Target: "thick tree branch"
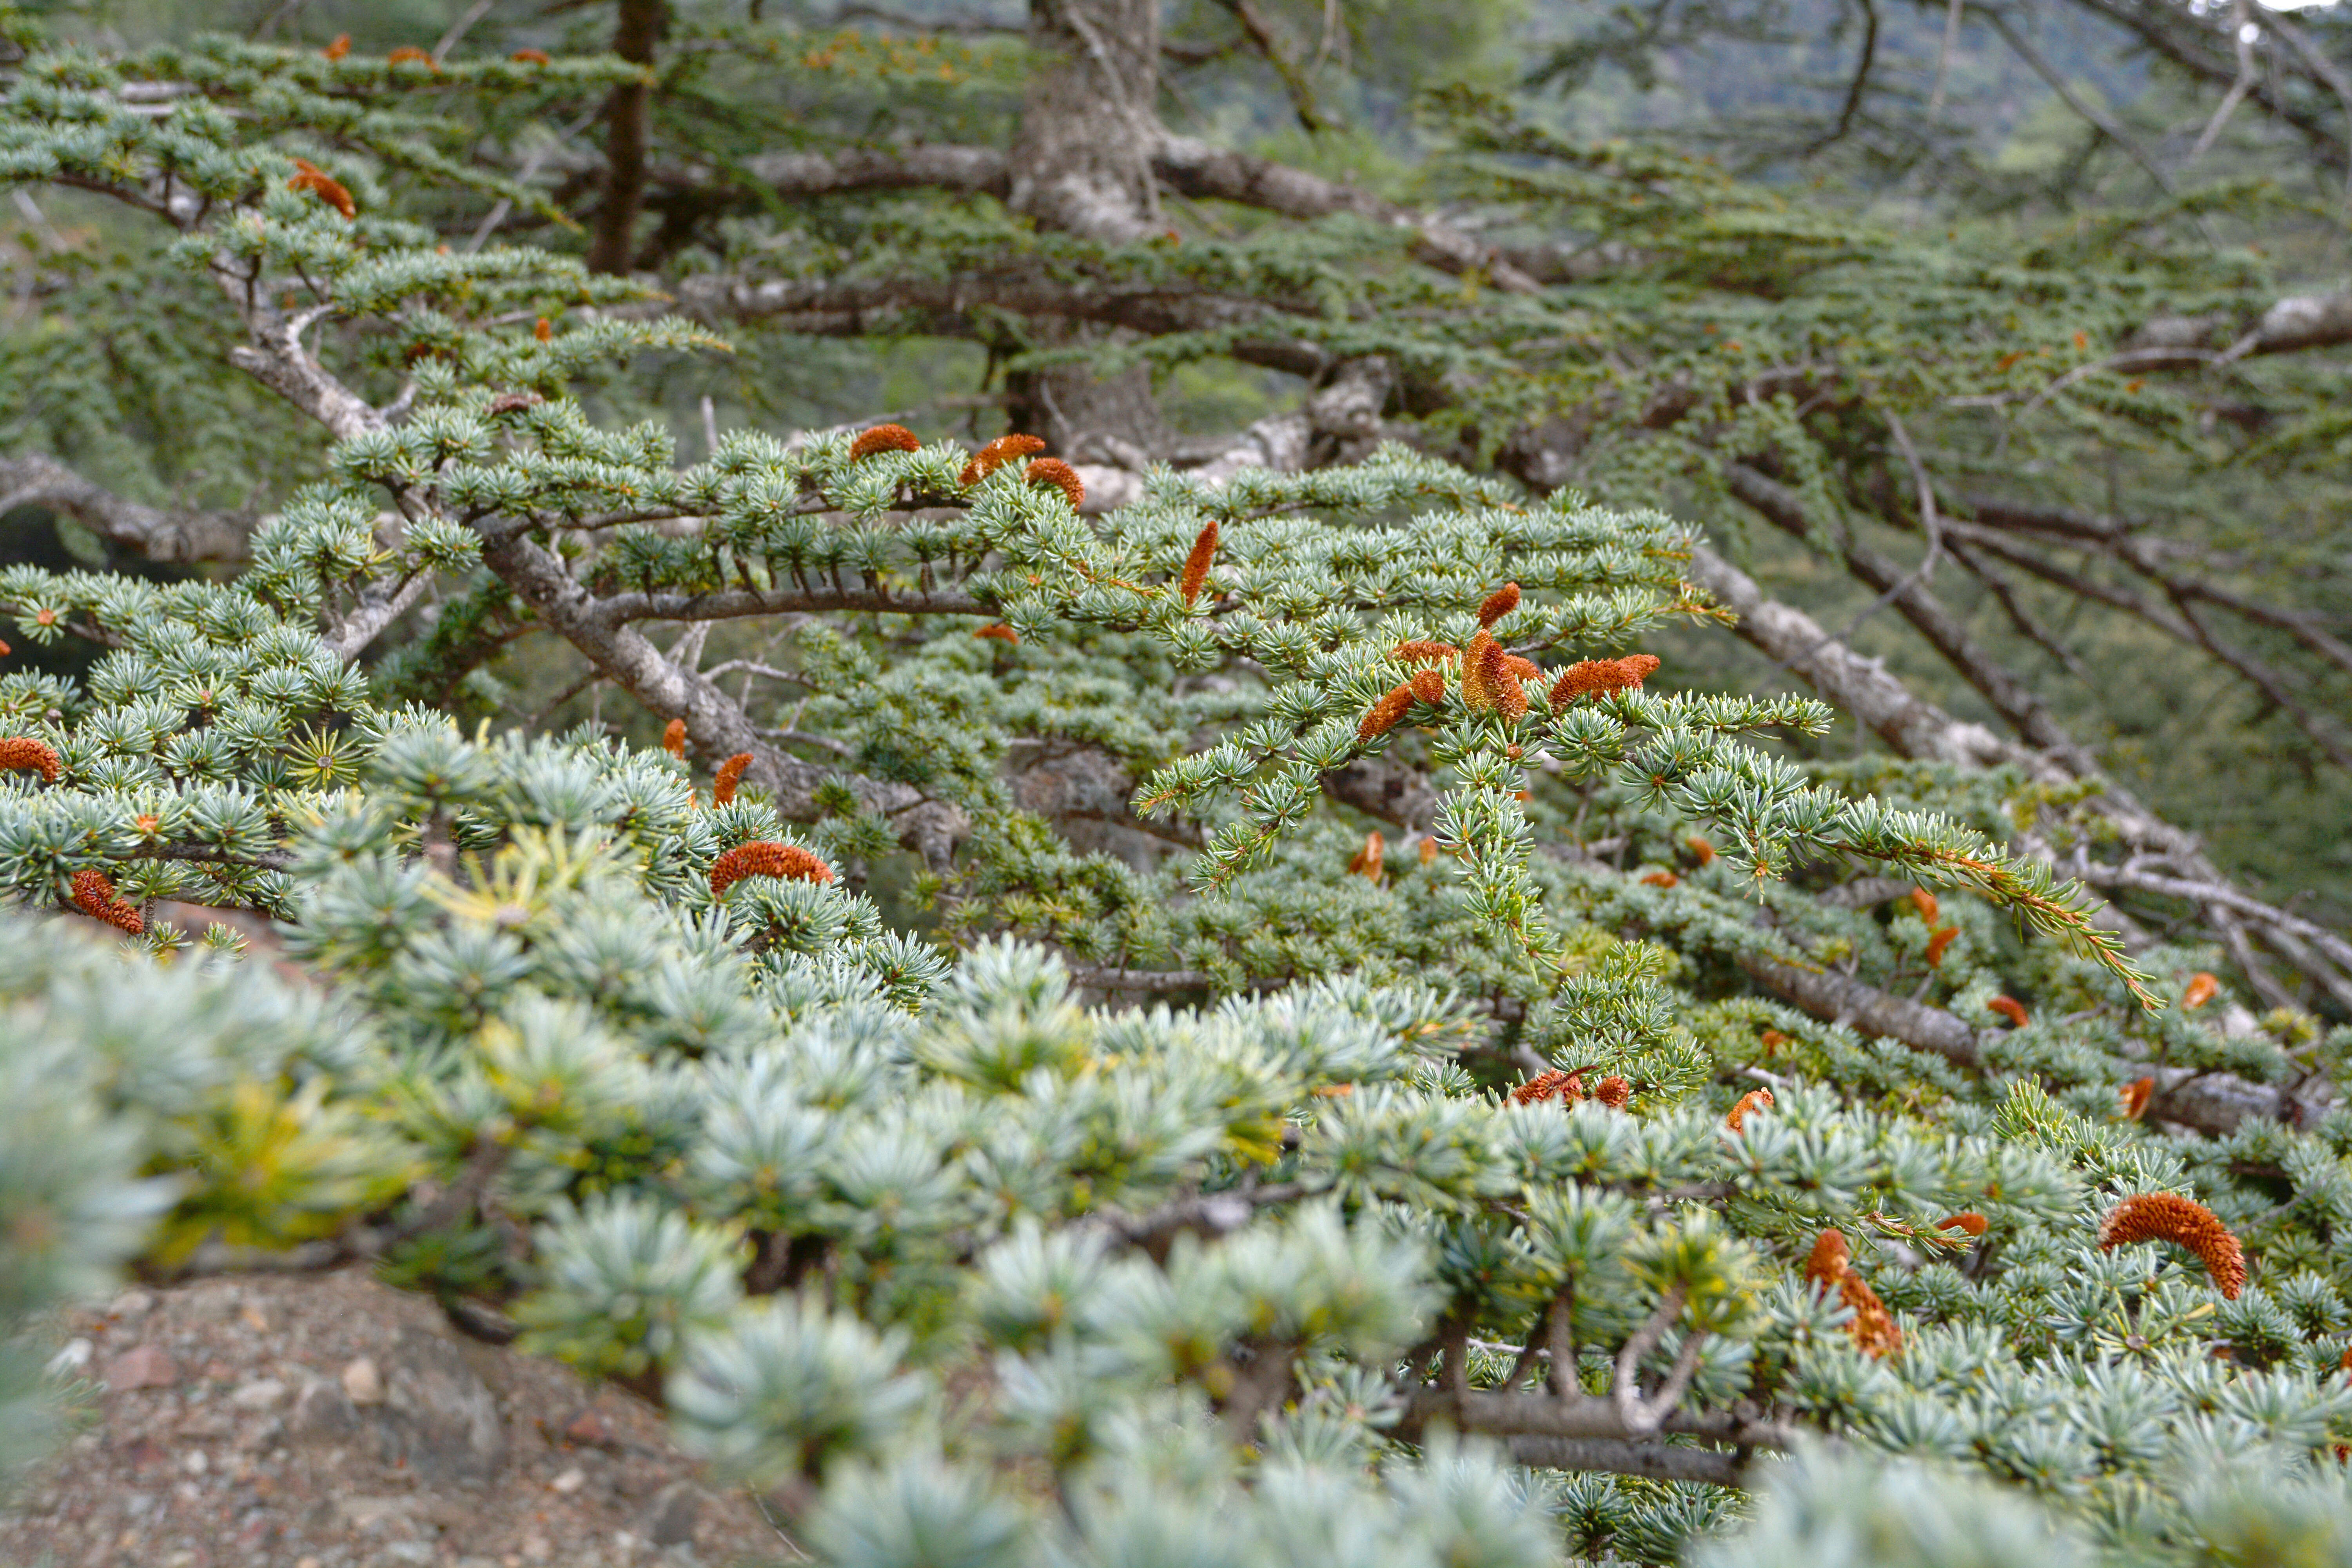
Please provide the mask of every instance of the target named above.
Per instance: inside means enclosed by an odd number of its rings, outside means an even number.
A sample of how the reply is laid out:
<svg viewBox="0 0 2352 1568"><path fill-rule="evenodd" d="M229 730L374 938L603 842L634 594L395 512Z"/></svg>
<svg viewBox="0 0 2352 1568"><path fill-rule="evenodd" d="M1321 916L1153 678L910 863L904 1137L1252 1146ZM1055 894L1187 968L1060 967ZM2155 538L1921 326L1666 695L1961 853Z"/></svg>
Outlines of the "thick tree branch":
<svg viewBox="0 0 2352 1568"><path fill-rule="evenodd" d="M756 279L732 274L707 274L687 279L678 289L681 305L704 321L762 321L791 331L834 337L905 331L986 341L1002 337L1003 328L989 313L1005 311L1034 319L1089 322L1150 334L1237 333L1225 351L1237 361L1304 376L1319 376L1335 357L1318 345L1286 336L1282 310L1265 301L1161 284L1081 281L1038 268L938 279L835 279L823 278Z"/></svg>
<svg viewBox="0 0 2352 1568"><path fill-rule="evenodd" d="M727 589L698 594L622 593L596 599L593 614L607 627L646 619L703 622L761 616L850 610L911 615L949 615L994 617L996 609L970 595L956 592L894 593L879 589L815 587L804 590Z"/></svg>
<svg viewBox="0 0 2352 1568"><path fill-rule="evenodd" d="M2158 317L2148 321L2125 342L2114 363L2117 371L2138 372L2212 367L2248 358L2352 344L2352 289L2336 292L2293 296L2277 300L2251 321L2219 314Z"/></svg>
<svg viewBox="0 0 2352 1568"><path fill-rule="evenodd" d="M42 505L68 516L103 538L156 562L177 563L206 561L240 562L247 558L255 519L238 514L207 510L154 508L115 495L47 456L36 453L0 460L0 514L22 506Z"/></svg>
<svg viewBox="0 0 2352 1568"><path fill-rule="evenodd" d="M1097 966L1071 965L1073 984L1115 993L1158 994L1204 989L1212 984L1212 978L1206 971L1188 970L1139 970Z"/></svg>
<svg viewBox="0 0 2352 1568"><path fill-rule="evenodd" d="M1934 1053L1970 1071L1982 1068L1986 1046L2002 1032L1997 1028L1977 1029L1948 1011L1885 992L1834 972L1812 971L1763 957L1743 957L1740 967L1766 989L1817 1018ZM2313 1121L2332 1103L2333 1092L2323 1080L2282 1088L2255 1083L2232 1074L2180 1068L2150 1068L2157 1087L2146 1114L2213 1136L2226 1136L2249 1118L2266 1118L2299 1126Z"/></svg>
<svg viewBox="0 0 2352 1568"><path fill-rule="evenodd" d="M935 188L989 195L1002 198L1010 193L1009 156L995 148L919 143L898 148L850 149L828 153L770 153L745 161L744 171L782 199L802 199L866 190ZM672 176L672 183L688 184L681 177Z"/></svg>
<svg viewBox="0 0 2352 1568"><path fill-rule="evenodd" d="M1835 640L1805 612L1768 597L1754 580L1704 545L1696 548L1686 571L1692 582L1738 616L1735 631L1906 757L1983 768L2016 759L2016 749L1984 726L1956 718L1915 695L1877 659L1865 658Z"/></svg>
<svg viewBox="0 0 2352 1568"><path fill-rule="evenodd" d="M1160 134L1148 153L1150 170L1161 185L1188 198L1226 201L1303 220L1344 214L1412 233L1416 258L1449 274L1481 273L1506 291L1529 293L1543 287L1505 248L1490 245L1454 226L1354 187L1294 167L1194 139ZM915 144L901 148L761 154L746 162L746 171L779 197L800 199L866 190L938 188L1011 198L1015 161L996 149L947 144ZM1529 254L1538 264L1568 279L1604 269L1585 255L1568 259L1549 251ZM663 184L680 192L698 188L703 182L687 174L670 174Z"/></svg>
<svg viewBox="0 0 2352 1568"><path fill-rule="evenodd" d="M1502 1445L1517 1463L1535 1468L1612 1473L1659 1480L1697 1482L1727 1487L1741 1486L1751 1460L1741 1452L1695 1448L1650 1440L1591 1438L1576 1439L1522 1433L1502 1438Z"/></svg>
<svg viewBox="0 0 2352 1568"><path fill-rule="evenodd" d="M1456 227L1357 189L1297 169L1190 138L1162 137L1151 158L1155 173L1170 188L1192 198L1223 200L1304 220L1344 213L1412 233L1416 258L1450 273L1482 272L1498 288L1516 293L1537 293L1542 286L1513 265L1501 251Z"/></svg>
<svg viewBox="0 0 2352 1568"><path fill-rule="evenodd" d="M325 312L317 309L292 316L263 304L247 302L241 283L225 273L216 274L244 317L250 342L230 349L230 362L320 424L337 442L382 431L388 424L385 415L353 393L323 368L300 342L301 332Z"/></svg>
<svg viewBox="0 0 2352 1568"><path fill-rule="evenodd" d="M1976 1068L1981 1060L1977 1031L1950 1012L1882 991L1833 971L1808 969L1758 954L1741 958L1740 967L1765 988L1817 1018L1848 1024L1865 1035L1888 1037L1940 1056L1962 1067Z"/></svg>
<svg viewBox="0 0 2352 1568"><path fill-rule="evenodd" d="M1402 1440L1414 1441L1433 1425L1498 1437L1522 1463L1737 1485L1751 1449L1786 1449L1796 1441L1797 1429L1786 1423L1737 1410L1676 1410L1662 1417L1655 1436L1630 1430L1612 1399L1579 1394L1560 1396L1437 1386L1416 1389L1396 1432ZM1730 1453L1663 1442L1665 1435L1690 1436L1724 1446Z"/></svg>

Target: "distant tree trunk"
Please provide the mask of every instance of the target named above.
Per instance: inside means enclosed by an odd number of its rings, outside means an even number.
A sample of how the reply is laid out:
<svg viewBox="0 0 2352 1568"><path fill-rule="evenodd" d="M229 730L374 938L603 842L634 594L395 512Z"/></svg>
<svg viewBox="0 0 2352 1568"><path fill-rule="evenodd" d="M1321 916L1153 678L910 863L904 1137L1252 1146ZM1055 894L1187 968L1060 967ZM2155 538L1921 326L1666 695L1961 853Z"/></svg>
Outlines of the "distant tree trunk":
<svg viewBox="0 0 2352 1568"><path fill-rule="evenodd" d="M615 275L630 270L635 225L643 196L650 116L651 85L643 80L620 84L613 89L606 108L607 148L605 190L595 217L588 263L592 270ZM631 63L650 67L667 18L667 0L621 0L612 52Z"/></svg>
<svg viewBox="0 0 2352 1568"><path fill-rule="evenodd" d="M1032 0L1030 31L1031 45L1053 61L1033 78L1011 156L1011 205L1042 225L1107 244L1142 238L1155 228L1160 212L1150 159L1161 134L1156 110L1159 29L1155 0Z"/></svg>
<svg viewBox="0 0 2352 1568"><path fill-rule="evenodd" d="M1031 0L1030 43L1050 61L1033 78L1011 156L1010 206L1044 227L1108 245L1133 243L1157 233L1162 225L1151 158L1164 133L1157 117L1159 19L1156 0ZM1100 376L1081 363L1019 375L1013 379L1010 411L1015 426L1043 434L1066 456L1129 462L1157 453L1168 441L1147 367ZM1057 334L1056 347L1110 342L1108 330L1072 326Z"/></svg>

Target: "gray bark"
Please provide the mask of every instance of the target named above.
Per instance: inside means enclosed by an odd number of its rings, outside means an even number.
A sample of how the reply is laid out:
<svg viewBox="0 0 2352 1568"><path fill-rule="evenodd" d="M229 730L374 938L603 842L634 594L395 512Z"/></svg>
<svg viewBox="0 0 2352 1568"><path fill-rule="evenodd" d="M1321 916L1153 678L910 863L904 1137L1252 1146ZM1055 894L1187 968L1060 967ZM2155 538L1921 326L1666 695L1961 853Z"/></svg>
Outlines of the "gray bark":
<svg viewBox="0 0 2352 1568"><path fill-rule="evenodd" d="M38 453L0 459L0 514L25 506L45 506L73 519L103 538L156 562L242 562L250 555L250 536L258 520L243 514L192 509L154 508L115 495L50 458Z"/></svg>

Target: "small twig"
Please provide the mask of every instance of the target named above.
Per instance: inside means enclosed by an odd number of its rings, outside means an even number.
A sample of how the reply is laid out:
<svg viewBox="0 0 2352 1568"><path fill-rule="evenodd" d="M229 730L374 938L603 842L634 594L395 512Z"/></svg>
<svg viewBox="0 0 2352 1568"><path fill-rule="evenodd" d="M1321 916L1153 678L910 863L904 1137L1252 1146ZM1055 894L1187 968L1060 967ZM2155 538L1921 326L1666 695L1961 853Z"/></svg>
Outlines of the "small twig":
<svg viewBox="0 0 2352 1568"><path fill-rule="evenodd" d="M431 60L436 67L444 61L448 53L478 22L492 9L496 0L475 0L474 4L458 18L442 37L430 52Z"/></svg>
<svg viewBox="0 0 2352 1568"><path fill-rule="evenodd" d="M1940 111L1945 99L1950 61L1957 46L1966 0L1949 0L1945 28L1938 53L1933 88L1924 117L1931 124Z"/></svg>
<svg viewBox="0 0 2352 1568"><path fill-rule="evenodd" d="M516 175L514 184L520 185L527 184L545 160L559 147L593 123L602 111L600 108L590 110L560 131L554 140L534 150ZM478 226L466 247L467 255L478 253L514 208L512 199L501 195Z"/></svg>
<svg viewBox="0 0 2352 1568"><path fill-rule="evenodd" d="M1857 0L1864 16L1864 34L1860 57L1836 125L1804 149L1799 156L1808 158L1847 136L1860 109L1874 63L1879 34L1879 18L1874 0Z"/></svg>
<svg viewBox="0 0 2352 1568"><path fill-rule="evenodd" d="M2015 584L1988 563L1976 559L1955 541L1948 544L1954 560L1987 585L2015 627L2077 678L2088 679L2088 670L2080 658L2034 616L2018 595Z"/></svg>
<svg viewBox="0 0 2352 1568"><path fill-rule="evenodd" d="M2237 0L2231 16L2238 62L2238 75L2184 161L2184 167L2193 166L2216 141L2255 81L2256 68L2252 44L2260 30L2252 24L2246 0Z"/></svg>
<svg viewBox="0 0 2352 1568"><path fill-rule="evenodd" d="M309 0L281 0L281 2L257 22L247 34L248 39L257 41L274 32L281 23L290 20L307 5Z"/></svg>
<svg viewBox="0 0 2352 1568"><path fill-rule="evenodd" d="M2130 156L2167 195L2178 194L2173 181L2122 129L2114 120L2080 97L2064 77L1997 10L1983 5L1977 5L2011 49L2046 81L2069 109Z"/></svg>
<svg viewBox="0 0 2352 1568"><path fill-rule="evenodd" d="M782 729L763 728L758 731L762 737L782 743L799 743L813 746L840 757L848 758L855 755L855 748L835 738L787 728Z"/></svg>
<svg viewBox="0 0 2352 1568"><path fill-rule="evenodd" d="M1944 551L1941 524L1930 481L1899 418L1889 410L1885 416L1914 477L1927 550L1916 569L1895 582L1852 619L1843 629L1822 638L1798 657L1807 658L1830 645L1847 643L1864 623L1881 610L1928 582Z"/></svg>
<svg viewBox="0 0 2352 1568"><path fill-rule="evenodd" d="M526 720L525 727L526 732L536 732L555 710L593 686L601 684L604 679L602 671L592 668L588 672L564 689Z"/></svg>

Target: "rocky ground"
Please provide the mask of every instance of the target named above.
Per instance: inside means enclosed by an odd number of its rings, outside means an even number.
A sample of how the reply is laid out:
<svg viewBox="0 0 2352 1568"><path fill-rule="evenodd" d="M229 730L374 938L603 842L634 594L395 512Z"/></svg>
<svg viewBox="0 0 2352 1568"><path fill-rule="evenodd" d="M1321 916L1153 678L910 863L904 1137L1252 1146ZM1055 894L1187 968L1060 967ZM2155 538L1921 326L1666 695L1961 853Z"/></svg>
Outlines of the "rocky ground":
<svg viewBox="0 0 2352 1568"><path fill-rule="evenodd" d="M32 1568L341 1568L452 1563L459 1568L607 1568L769 1563L801 1558L745 1495L704 1483L673 1446L660 1415L621 1391L591 1387L562 1365L457 1337L432 1302L384 1288L357 1270L310 1278L244 1278L125 1292L103 1310L68 1316L60 1365L89 1382L83 1427L0 1515L0 1563Z"/></svg>

